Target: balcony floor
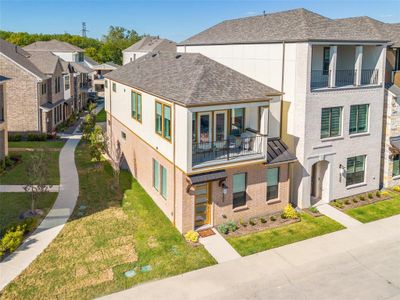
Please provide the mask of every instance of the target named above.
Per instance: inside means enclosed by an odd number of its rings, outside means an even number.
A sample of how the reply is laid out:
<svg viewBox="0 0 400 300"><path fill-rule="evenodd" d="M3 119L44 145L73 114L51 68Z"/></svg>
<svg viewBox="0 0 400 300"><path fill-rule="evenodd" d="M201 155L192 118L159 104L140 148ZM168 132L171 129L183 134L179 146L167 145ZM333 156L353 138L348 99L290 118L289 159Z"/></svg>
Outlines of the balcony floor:
<svg viewBox="0 0 400 300"><path fill-rule="evenodd" d="M239 153L235 154L235 157L230 157L229 161L226 154L225 155L221 155L214 159L210 160L204 159L202 162L201 160L195 163L193 163L193 169L202 168L218 165L234 163L247 161L256 160L265 160L264 156L260 153L250 154L240 155L240 151Z"/></svg>

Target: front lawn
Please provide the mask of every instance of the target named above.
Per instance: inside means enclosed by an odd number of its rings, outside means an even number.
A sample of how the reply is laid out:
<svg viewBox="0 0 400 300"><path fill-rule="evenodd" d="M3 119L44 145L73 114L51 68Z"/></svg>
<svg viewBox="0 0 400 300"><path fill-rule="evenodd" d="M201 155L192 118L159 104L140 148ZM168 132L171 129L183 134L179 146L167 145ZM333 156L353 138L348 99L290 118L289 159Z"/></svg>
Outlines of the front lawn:
<svg viewBox="0 0 400 300"><path fill-rule="evenodd" d="M106 122L106 112L104 108L97 114L96 118L96 122Z"/></svg>
<svg viewBox="0 0 400 300"><path fill-rule="evenodd" d="M1 236L8 227L19 223L23 221L19 217L21 214L27 211L31 208L31 202L29 198L27 193L0 193L0 236ZM44 211L44 215L46 215L53 205L57 197L58 193L43 193L38 200L35 205L37 209L41 209Z"/></svg>
<svg viewBox="0 0 400 300"><path fill-rule="evenodd" d="M289 244L339 230L346 228L340 224L325 216L317 217L313 217L305 213L301 213L301 222L300 222L277 228L270 229L255 233L237 237L230 237L226 240L237 250L240 255L244 256Z"/></svg>
<svg viewBox="0 0 400 300"><path fill-rule="evenodd" d="M396 195L391 199L378 202L360 207L354 208L349 209L344 212L363 223L367 223L373 221L388 217L398 214L400 214L400 196Z"/></svg>
<svg viewBox="0 0 400 300"><path fill-rule="evenodd" d="M62 148L67 140L63 140L61 139L59 140L38 141L27 141L9 142L8 145L9 148L33 148L37 149L37 148L41 149L54 148Z"/></svg>
<svg viewBox="0 0 400 300"><path fill-rule="evenodd" d="M136 181L126 172L121 172L119 188L112 189L113 178L111 167L106 163L102 163L98 169L90 160L87 147L81 142L76 151L76 160L78 168L80 184L80 194L77 205L70 220L59 235L49 246L25 271L4 290L3 297L7 299L89 299L128 288L142 282L163 278L212 265L215 261L202 246L194 247L185 242L181 235ZM125 278L124 273L129 270L134 270L138 273L133 278ZM139 267L144 267L149 272L141 272Z"/></svg>
<svg viewBox="0 0 400 300"><path fill-rule="evenodd" d="M17 155L21 156L21 161L16 165L9 170L0 175L0 184L7 185L19 185L26 184L29 176L26 171L26 167L32 152L28 151L23 151L19 152L10 153L10 155ZM53 185L59 185L59 152L47 151L46 154L48 161L49 177L48 184Z"/></svg>

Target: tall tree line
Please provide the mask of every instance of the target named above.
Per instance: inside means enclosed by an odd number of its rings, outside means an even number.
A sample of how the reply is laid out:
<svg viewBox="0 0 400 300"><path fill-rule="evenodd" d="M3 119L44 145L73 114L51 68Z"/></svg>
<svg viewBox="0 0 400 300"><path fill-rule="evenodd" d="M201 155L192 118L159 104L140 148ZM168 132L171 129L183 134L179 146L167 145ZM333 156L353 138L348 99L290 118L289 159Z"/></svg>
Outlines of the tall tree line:
<svg viewBox="0 0 400 300"><path fill-rule="evenodd" d="M70 43L85 50L85 54L100 63L108 62L111 61L118 64L122 64L122 50L139 41L144 35L140 36L135 30L130 30L117 26L110 26L107 34L102 36L100 40L92 38L79 36L80 35L72 35L67 33L61 34L31 34L24 32L13 32L0 30L0 38L8 41L9 42L23 47L37 41L48 41L54 39Z"/></svg>

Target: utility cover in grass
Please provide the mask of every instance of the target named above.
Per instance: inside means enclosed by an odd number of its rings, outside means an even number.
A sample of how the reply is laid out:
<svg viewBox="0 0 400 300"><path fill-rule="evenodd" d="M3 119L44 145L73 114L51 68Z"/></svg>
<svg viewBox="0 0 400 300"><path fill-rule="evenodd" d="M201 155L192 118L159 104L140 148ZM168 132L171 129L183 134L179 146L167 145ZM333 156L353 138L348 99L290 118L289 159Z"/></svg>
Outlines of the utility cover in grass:
<svg viewBox="0 0 400 300"><path fill-rule="evenodd" d="M150 265L146 265L141 267L141 272L143 273L148 272L152 270L152 267Z"/></svg>
<svg viewBox="0 0 400 300"><path fill-rule="evenodd" d="M130 278L134 277L136 274L137 273L133 270L128 270L130 271L127 271L124 273L125 277Z"/></svg>
<svg viewBox="0 0 400 300"><path fill-rule="evenodd" d="M79 210L85 210L87 206L85 205L80 205Z"/></svg>

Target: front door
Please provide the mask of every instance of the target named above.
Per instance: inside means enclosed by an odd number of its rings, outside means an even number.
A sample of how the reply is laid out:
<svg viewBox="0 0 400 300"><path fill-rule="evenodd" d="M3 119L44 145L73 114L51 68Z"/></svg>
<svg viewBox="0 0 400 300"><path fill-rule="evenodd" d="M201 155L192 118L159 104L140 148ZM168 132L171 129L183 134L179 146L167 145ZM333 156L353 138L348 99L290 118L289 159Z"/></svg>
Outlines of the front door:
<svg viewBox="0 0 400 300"><path fill-rule="evenodd" d="M209 188L209 183L204 183L206 184L196 185L195 188L195 208L194 206L195 214L195 226L196 228L204 225L210 224L211 203L210 199Z"/></svg>

